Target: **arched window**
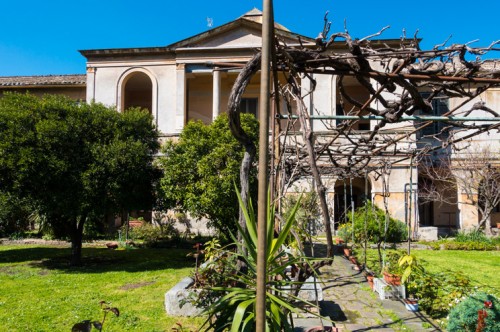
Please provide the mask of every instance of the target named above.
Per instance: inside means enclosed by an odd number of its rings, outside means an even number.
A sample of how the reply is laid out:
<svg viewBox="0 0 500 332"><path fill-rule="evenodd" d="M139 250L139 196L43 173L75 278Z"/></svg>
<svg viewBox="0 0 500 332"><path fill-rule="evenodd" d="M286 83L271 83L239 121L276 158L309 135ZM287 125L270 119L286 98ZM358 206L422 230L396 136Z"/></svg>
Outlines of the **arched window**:
<svg viewBox="0 0 500 332"><path fill-rule="evenodd" d="M153 111L153 83L150 77L146 74L142 72L134 72L127 76L124 82L122 89L122 99L121 110L124 111L132 107L138 107L148 109L150 113Z"/></svg>

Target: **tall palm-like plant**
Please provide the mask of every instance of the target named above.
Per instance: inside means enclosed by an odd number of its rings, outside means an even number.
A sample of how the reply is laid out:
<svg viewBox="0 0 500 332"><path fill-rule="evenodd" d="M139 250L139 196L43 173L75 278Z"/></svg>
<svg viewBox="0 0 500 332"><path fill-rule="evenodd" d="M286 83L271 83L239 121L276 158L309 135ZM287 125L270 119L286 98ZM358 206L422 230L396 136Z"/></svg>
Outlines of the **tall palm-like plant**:
<svg viewBox="0 0 500 332"><path fill-rule="evenodd" d="M246 229L239 228L242 238L242 242L238 242L233 236L234 243L240 250L233 250L225 254L236 255L238 260L244 261L245 271L236 271L233 277L233 287L211 287L212 291L218 292L222 295L204 311L209 315L203 326L206 330L223 331L229 330L233 332L250 331L255 331L256 280L257 254L257 227L256 216L251 201L246 209L239 195L239 201L246 220ZM300 199L290 213L284 223L281 231L275 238L274 233L275 208L271 203L267 217L267 233L266 268L268 279L266 294L266 322L268 331L292 331L293 327L288 313L304 311L296 305L301 302L313 305L296 297L301 284L286 273L290 266L303 266L307 260L302 254L294 255L284 248L284 243L289 236L295 222L295 214L299 206ZM248 253L245 255L239 254L243 252Z"/></svg>

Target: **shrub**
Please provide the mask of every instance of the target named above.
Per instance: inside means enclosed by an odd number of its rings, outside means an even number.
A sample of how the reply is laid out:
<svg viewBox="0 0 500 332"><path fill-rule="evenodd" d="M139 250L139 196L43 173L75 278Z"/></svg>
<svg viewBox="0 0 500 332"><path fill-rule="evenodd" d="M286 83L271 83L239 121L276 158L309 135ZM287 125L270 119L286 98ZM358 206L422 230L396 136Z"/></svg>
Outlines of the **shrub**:
<svg viewBox="0 0 500 332"><path fill-rule="evenodd" d="M454 239L442 239L438 241L430 242L421 242L434 250L472 250L483 251L498 250L498 246L500 243L497 239L490 239L486 238L486 240L474 240L466 235L461 235Z"/></svg>
<svg viewBox="0 0 500 332"><path fill-rule="evenodd" d="M379 260L379 267L382 271L382 253L381 248L383 243L391 242L392 243L401 242L407 239L407 228L405 224L391 217L387 218L385 212L371 203L370 201L366 201L365 206L358 208L354 214L354 242L362 244L366 241L377 244ZM350 226L345 225L341 232L342 233L346 232L342 236L352 237L352 232L348 231L352 228L352 223L353 217L349 214Z"/></svg>
<svg viewBox="0 0 500 332"><path fill-rule="evenodd" d="M475 229L471 231L461 231L456 234L455 239L456 243L457 242L463 243L472 242L491 243L491 241L482 231L478 229Z"/></svg>
<svg viewBox="0 0 500 332"><path fill-rule="evenodd" d="M470 296L452 309L449 316L449 320L447 328L449 332L472 332L476 331L478 320L478 311L483 309L486 311L487 315L484 322L483 332L493 332L500 331L500 301L492 295L487 294L483 292L479 292ZM486 303L491 301L491 308L486 308Z"/></svg>
<svg viewBox="0 0 500 332"><path fill-rule="evenodd" d="M386 226L386 216L384 211L371 203L369 200L364 206L357 209L354 214L354 235L356 243L362 243L365 239L369 242L379 244L385 242L395 243L405 241L407 238L407 228L405 224L400 221L390 217L389 218ZM352 216L349 214L349 220L352 224ZM365 230L365 219L366 221L366 233Z"/></svg>
<svg viewBox="0 0 500 332"><path fill-rule="evenodd" d="M337 235L346 243L352 238L352 225L348 223L347 223L340 225L337 231Z"/></svg>
<svg viewBox="0 0 500 332"><path fill-rule="evenodd" d="M162 228L154 226L146 223L141 226L130 228L129 233L130 238L134 240L142 240L147 245L151 245L157 242L167 236L162 232Z"/></svg>
<svg viewBox="0 0 500 332"><path fill-rule="evenodd" d="M460 273L448 272L436 273L424 273L414 277L408 286L415 295L420 299L419 306L433 318L441 318L446 316L451 308L472 292L473 288L468 278Z"/></svg>
<svg viewBox="0 0 500 332"><path fill-rule="evenodd" d="M17 196L2 192L0 192L0 237L3 236L16 237L25 232L30 227L30 220L29 218L32 211L32 208L27 200L20 199Z"/></svg>
<svg viewBox="0 0 500 332"><path fill-rule="evenodd" d="M480 251L489 250L496 250L496 246L493 244L485 242L458 242L450 241L452 242L448 242L442 243L439 247L440 249L451 250L476 250Z"/></svg>

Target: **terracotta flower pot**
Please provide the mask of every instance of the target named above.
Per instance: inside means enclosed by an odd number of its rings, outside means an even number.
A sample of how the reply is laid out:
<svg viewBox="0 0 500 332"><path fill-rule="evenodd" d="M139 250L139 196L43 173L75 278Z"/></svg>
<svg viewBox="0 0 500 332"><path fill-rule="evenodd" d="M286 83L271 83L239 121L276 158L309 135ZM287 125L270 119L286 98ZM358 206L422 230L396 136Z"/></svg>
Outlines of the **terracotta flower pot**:
<svg viewBox="0 0 500 332"><path fill-rule="evenodd" d="M351 250L348 248L344 248L343 251L344 251L344 255L347 257L351 256Z"/></svg>
<svg viewBox="0 0 500 332"><path fill-rule="evenodd" d="M352 261L350 262L356 265L358 265L358 262L356 257L354 256L349 256L349 260Z"/></svg>
<svg viewBox="0 0 500 332"><path fill-rule="evenodd" d="M341 332L341 329L337 328L338 327L324 326L315 326L317 327L312 327L306 330L306 332Z"/></svg>
<svg viewBox="0 0 500 332"><path fill-rule="evenodd" d="M342 239L338 238L336 238L335 241L337 245L343 245L344 241Z"/></svg>
<svg viewBox="0 0 500 332"><path fill-rule="evenodd" d="M367 275L366 278L369 285L372 290L373 290L374 286L374 276L372 275Z"/></svg>
<svg viewBox="0 0 500 332"><path fill-rule="evenodd" d="M385 282L390 285L398 286L401 285L401 276L396 274L392 274L385 272L383 274Z"/></svg>
<svg viewBox="0 0 500 332"><path fill-rule="evenodd" d="M129 220L129 227L133 228L134 227L139 227L143 225L144 223L143 221L139 220Z"/></svg>

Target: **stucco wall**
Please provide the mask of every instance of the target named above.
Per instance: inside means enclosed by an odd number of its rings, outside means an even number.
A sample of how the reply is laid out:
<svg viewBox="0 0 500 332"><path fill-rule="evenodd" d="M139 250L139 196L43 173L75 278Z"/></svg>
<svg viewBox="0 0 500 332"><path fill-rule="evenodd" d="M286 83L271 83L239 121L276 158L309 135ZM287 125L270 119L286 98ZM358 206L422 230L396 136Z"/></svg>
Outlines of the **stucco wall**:
<svg viewBox="0 0 500 332"><path fill-rule="evenodd" d="M135 63L126 63L119 65L100 65L94 68L92 72L88 73L88 81L95 82L88 85L87 94L87 101L95 100L109 106L114 106L121 110L121 84L125 81L127 76L138 71L146 73L151 79L153 83L153 115L157 123L159 130L163 133L176 133L181 130L184 122L184 114L177 114L176 110L177 106L177 86L179 77L175 64L146 64L142 66Z"/></svg>
<svg viewBox="0 0 500 332"><path fill-rule="evenodd" d="M0 89L0 98L5 92L25 93L29 93L33 95L41 97L42 96L48 94L64 95L72 99L86 101L86 87L42 87L40 88L26 88L18 89L20 88L14 89L16 88L10 89Z"/></svg>

